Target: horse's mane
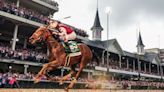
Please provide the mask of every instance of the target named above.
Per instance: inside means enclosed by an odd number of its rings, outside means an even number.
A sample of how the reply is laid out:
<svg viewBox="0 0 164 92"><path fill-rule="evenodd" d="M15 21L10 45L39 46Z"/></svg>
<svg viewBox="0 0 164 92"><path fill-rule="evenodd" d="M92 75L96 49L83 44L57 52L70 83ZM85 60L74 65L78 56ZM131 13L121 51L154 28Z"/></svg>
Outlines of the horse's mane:
<svg viewBox="0 0 164 92"><path fill-rule="evenodd" d="M50 31L50 33L54 39L55 40L58 42L61 42L58 35L53 34L53 30L48 29L48 26L43 26L41 30L47 30L49 33Z"/></svg>

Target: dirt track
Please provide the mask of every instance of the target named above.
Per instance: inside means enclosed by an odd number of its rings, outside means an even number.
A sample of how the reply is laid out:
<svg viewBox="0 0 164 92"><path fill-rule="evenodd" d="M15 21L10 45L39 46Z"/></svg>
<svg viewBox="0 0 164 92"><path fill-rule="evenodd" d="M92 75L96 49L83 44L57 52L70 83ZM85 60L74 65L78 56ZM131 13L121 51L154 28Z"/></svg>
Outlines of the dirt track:
<svg viewBox="0 0 164 92"><path fill-rule="evenodd" d="M79 90L71 90L68 92L164 92L164 90L89 90L83 89L85 90L81 89ZM0 92L66 92L64 90L58 89L0 89Z"/></svg>

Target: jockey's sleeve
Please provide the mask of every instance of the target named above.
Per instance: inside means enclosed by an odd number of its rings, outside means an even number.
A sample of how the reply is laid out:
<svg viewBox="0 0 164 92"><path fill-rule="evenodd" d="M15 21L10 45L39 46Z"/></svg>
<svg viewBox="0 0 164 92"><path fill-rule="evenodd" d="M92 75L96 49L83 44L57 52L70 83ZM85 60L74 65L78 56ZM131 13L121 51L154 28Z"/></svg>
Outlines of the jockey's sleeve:
<svg viewBox="0 0 164 92"><path fill-rule="evenodd" d="M58 34L60 35L67 35L66 29L62 27L59 28L61 29L59 29L61 33Z"/></svg>
<svg viewBox="0 0 164 92"><path fill-rule="evenodd" d="M63 29L61 30L65 30L66 33L69 34L73 32L74 30L67 26L66 26L63 25L59 27Z"/></svg>

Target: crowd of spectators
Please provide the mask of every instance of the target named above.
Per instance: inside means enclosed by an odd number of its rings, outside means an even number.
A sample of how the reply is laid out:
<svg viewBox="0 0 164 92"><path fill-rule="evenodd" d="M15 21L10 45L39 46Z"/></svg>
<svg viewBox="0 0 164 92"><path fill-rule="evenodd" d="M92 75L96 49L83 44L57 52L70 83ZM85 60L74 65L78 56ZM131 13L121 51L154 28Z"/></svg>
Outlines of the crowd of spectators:
<svg viewBox="0 0 164 92"><path fill-rule="evenodd" d="M17 7L15 3L6 2L5 0L0 0L0 10L5 12L19 16L23 18L24 18L34 21L45 24L47 24L49 20L48 17L43 15L36 11L29 9L26 8L21 6L19 7Z"/></svg>
<svg viewBox="0 0 164 92"><path fill-rule="evenodd" d="M20 49L20 48L15 50L14 52L10 47L6 46L8 45L2 44L0 42L0 58L13 59L24 61L29 61L43 63L47 63L48 62L47 55L46 54L42 52L38 52L28 49L22 49L24 48Z"/></svg>
<svg viewBox="0 0 164 92"><path fill-rule="evenodd" d="M0 88L9 87L13 88L18 87L19 87L19 85L17 81L21 80L28 81L33 81L33 80L36 75L30 72L25 74L17 73L8 72L6 73L1 73L0 71ZM78 82L83 82L84 83L93 81L94 80L90 80L86 78L80 78L79 77ZM46 76L42 76L41 79L41 81L47 81L48 80ZM70 81L74 79L71 77L69 78L65 81ZM58 79L62 77L60 76L54 76L54 78Z"/></svg>
<svg viewBox="0 0 164 92"><path fill-rule="evenodd" d="M0 73L0 88L4 88L8 87L13 88L17 87L18 89L20 87L18 82L16 81L21 80L33 80L33 79L35 75L36 74L29 73L31 72L24 74L16 73L8 72L6 73ZM48 79L44 76L42 76L41 80L46 80Z"/></svg>
<svg viewBox="0 0 164 92"><path fill-rule="evenodd" d="M59 6L57 2L53 0L40 0L54 6L58 6L57 7Z"/></svg>
<svg viewBox="0 0 164 92"><path fill-rule="evenodd" d="M8 13L13 14L17 16L21 16L20 17L28 19L34 21L45 24L48 24L49 19L48 16L45 16L34 10L28 9L24 7L21 6L17 7L15 3L7 2L4 0L0 0L0 10ZM88 37L87 33L83 30L77 29L74 28L74 29L78 36L79 35L84 37ZM54 1L50 0L41 0L47 2L48 2L52 4L58 4Z"/></svg>
<svg viewBox="0 0 164 92"><path fill-rule="evenodd" d="M17 74L7 73L0 73L0 88L4 88L8 87L13 88L17 87L18 89L19 85L17 81Z"/></svg>

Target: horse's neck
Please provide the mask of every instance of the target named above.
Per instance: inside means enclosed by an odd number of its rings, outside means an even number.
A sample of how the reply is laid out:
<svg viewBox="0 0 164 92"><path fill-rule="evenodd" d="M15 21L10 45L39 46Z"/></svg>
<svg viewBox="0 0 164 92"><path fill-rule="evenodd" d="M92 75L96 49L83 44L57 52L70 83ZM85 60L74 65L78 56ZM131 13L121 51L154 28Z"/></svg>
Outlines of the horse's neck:
<svg viewBox="0 0 164 92"><path fill-rule="evenodd" d="M52 53L53 53L52 50L53 49L55 49L57 54L58 56L60 52L61 54L64 53L65 53L64 48L61 43L60 43L56 40L55 40L53 36L49 36L47 39L47 43L49 51Z"/></svg>

